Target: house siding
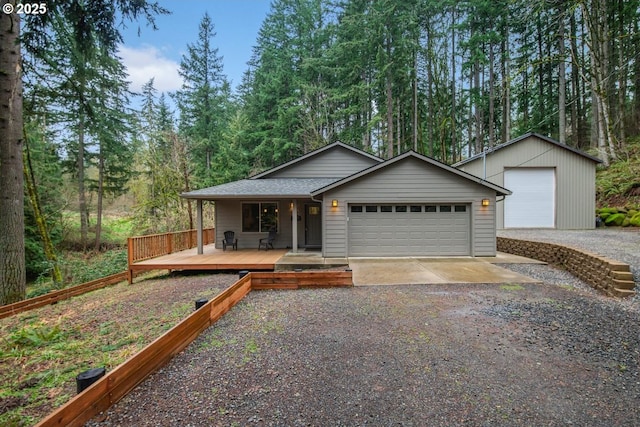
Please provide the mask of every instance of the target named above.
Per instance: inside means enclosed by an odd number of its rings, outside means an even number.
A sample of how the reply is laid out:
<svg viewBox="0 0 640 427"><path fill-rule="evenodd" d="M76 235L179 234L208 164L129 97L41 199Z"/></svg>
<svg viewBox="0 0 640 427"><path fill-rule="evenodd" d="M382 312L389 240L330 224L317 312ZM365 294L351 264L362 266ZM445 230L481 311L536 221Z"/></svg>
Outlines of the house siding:
<svg viewBox="0 0 640 427"><path fill-rule="evenodd" d="M324 218L323 241L323 252L325 257L348 257L348 204L353 203L462 203L471 205L471 256L496 256L495 219L495 191L415 158L409 157L392 165L324 193L323 212ZM481 207L482 198L490 199L489 207ZM338 208L330 207L333 199L338 200Z"/></svg>
<svg viewBox="0 0 640 427"><path fill-rule="evenodd" d="M264 177L273 178L343 178L358 172L380 162L342 147L335 147L334 149L323 152L311 157L269 174Z"/></svg>
<svg viewBox="0 0 640 427"><path fill-rule="evenodd" d="M242 203L249 202L277 202L279 211L279 222L277 239L273 245L277 248L284 248L291 247L292 243L292 226L290 205L292 200L278 199L280 200L266 199L250 199L244 200L222 199L216 201L216 238L215 247L221 249L225 231L230 230L235 232L235 236L238 240L238 249L244 249L248 248L257 249L259 239L267 236L268 232L242 232ZM301 230L304 230L302 222L298 222L298 239L300 242ZM298 203L299 215L302 202Z"/></svg>
<svg viewBox="0 0 640 427"><path fill-rule="evenodd" d="M555 216L556 229L592 229L595 225L595 162L587 158L542 140L534 136L529 137L486 156L486 180L504 187L504 173L506 169L518 167L544 168L555 168L556 186ZM482 158L478 158L458 168L482 178L484 177L484 163ZM498 202L497 217L497 228L504 229L504 202Z"/></svg>

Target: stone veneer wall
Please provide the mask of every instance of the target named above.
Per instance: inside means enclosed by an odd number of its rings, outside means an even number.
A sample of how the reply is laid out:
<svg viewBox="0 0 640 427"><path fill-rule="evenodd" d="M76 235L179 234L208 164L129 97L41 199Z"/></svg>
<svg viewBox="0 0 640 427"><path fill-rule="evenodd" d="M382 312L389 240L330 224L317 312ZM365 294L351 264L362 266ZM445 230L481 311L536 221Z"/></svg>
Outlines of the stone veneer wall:
<svg viewBox="0 0 640 427"><path fill-rule="evenodd" d="M497 237L497 250L503 252L535 259L561 267L595 288L611 296L623 297L635 295L635 284L628 264L623 263L581 250L557 244L508 238Z"/></svg>

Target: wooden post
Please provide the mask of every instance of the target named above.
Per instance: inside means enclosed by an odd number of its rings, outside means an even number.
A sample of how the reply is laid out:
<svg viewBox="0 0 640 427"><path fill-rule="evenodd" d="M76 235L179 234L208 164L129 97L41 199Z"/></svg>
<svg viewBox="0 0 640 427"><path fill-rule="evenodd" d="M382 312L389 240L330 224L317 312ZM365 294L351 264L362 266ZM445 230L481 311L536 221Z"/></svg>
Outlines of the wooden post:
<svg viewBox="0 0 640 427"><path fill-rule="evenodd" d="M133 254L133 243L134 239L130 237L129 236L127 244L128 260L128 273L127 275L128 283L131 284L133 283L133 273L132 266L134 257Z"/></svg>
<svg viewBox="0 0 640 427"><path fill-rule="evenodd" d="M198 246L197 252L199 255L203 255L203 201L199 199L197 201L197 248Z"/></svg>
<svg viewBox="0 0 640 427"><path fill-rule="evenodd" d="M297 208L297 200L294 199L292 202L292 252L297 254L298 250L298 226L297 215L298 217Z"/></svg>

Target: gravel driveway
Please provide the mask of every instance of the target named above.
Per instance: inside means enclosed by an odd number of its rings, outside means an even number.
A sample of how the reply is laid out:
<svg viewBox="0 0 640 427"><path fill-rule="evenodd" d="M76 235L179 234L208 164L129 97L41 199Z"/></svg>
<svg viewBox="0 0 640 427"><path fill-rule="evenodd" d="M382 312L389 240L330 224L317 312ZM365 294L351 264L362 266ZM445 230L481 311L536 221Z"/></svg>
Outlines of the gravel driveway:
<svg viewBox="0 0 640 427"><path fill-rule="evenodd" d="M512 285L417 285L288 291L258 291L251 294L161 370L108 411L90 422L89 426L364 426L459 426L529 426L533 425L640 426L640 313L613 300L560 283ZM547 276L561 278L563 273L545 266Z"/></svg>
<svg viewBox="0 0 640 427"><path fill-rule="evenodd" d="M253 292L167 365L112 408L87 424L91 426L365 426L532 426L640 426L640 299L619 300L606 297L567 273L547 265L514 264L506 267L539 280L544 284L484 284L411 285ZM629 263L637 277L640 266L640 233L617 230L571 231L512 230L498 233L503 236L567 244Z"/></svg>

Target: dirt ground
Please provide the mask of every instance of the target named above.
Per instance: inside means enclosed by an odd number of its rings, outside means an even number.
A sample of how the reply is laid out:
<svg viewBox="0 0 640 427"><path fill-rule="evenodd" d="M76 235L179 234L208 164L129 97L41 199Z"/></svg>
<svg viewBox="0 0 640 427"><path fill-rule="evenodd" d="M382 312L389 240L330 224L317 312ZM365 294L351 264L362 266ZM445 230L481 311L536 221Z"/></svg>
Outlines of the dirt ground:
<svg viewBox="0 0 640 427"><path fill-rule="evenodd" d="M449 284L253 292L167 365L112 408L87 424L93 426L228 426L239 425L274 426L461 426L561 426L640 426L640 314L613 301L566 286L542 284L504 285L470 284Z"/></svg>

